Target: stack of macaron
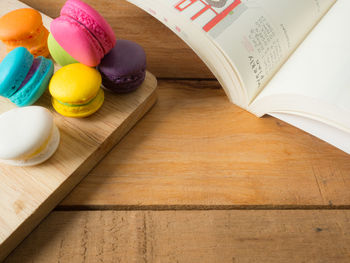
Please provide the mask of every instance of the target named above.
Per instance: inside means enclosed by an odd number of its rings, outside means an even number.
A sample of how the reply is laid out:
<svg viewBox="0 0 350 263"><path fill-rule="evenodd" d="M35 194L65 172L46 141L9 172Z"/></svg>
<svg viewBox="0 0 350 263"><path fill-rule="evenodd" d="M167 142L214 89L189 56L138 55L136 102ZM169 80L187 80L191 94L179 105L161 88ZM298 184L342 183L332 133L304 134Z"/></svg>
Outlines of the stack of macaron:
<svg viewBox="0 0 350 263"><path fill-rule="evenodd" d="M53 37L65 51L75 59L81 63L91 67L97 66L101 60L116 44L116 37L111 27L101 15L94 9L85 3L79 0L68 0L61 9L60 16L52 21L50 28L51 33ZM55 58L55 52L52 52L53 58Z"/></svg>
<svg viewBox="0 0 350 263"><path fill-rule="evenodd" d="M62 9L59 17L52 21L50 28L50 34L43 24L41 14L34 9L26 8L13 11L0 18L0 39L7 47L8 54L0 64L0 95L7 98L19 107L24 107L0 114L0 162L18 166L36 165L48 159L57 149L59 142L59 132L53 121L51 114L44 108L37 106L30 106L38 100L48 87L52 97L52 104L55 110L63 116L80 118L89 116L97 111L102 106L104 99L104 89L113 93L126 93L136 90L144 81L146 74L146 56L143 48L134 42L126 40L117 40L111 27L103 17L94 9L80 0L67 0ZM53 61L46 58L50 55L62 67L54 73ZM30 131L25 130L30 126Z"/></svg>
<svg viewBox="0 0 350 263"><path fill-rule="evenodd" d="M75 117L87 117L99 109L103 103L98 103L94 100L88 101L88 98L104 97L103 92L100 88L102 79L102 89L115 93L126 93L136 90L144 81L146 73L146 56L143 48L134 42L126 40L117 40L112 28L102 16L93 8L80 0L67 0L60 12L60 16L52 21L50 28L51 34L43 25L41 14L33 9L25 8L12 11L0 18L0 40L6 44L9 53L0 65L0 95L8 98L18 106L27 106L33 104L49 86L52 96L53 107L64 116ZM52 77L52 63L44 57L50 53L52 57L62 68L58 70L57 75L50 86L48 80ZM79 89L84 89L84 92L76 93L76 89L71 89L65 84L68 80L72 80ZM78 112L82 103L85 107L91 102L95 108L88 111ZM86 86L81 73L84 72L86 79L94 79L95 81ZM78 98L79 94L88 94L87 98ZM63 97L56 95L59 93L66 93ZM69 79L59 80L69 75ZM71 64L80 64L80 66L71 66ZM68 110L61 110L69 107L73 107ZM97 74L101 74L100 78L96 78ZM88 66L91 70L83 69ZM23 48L29 50L24 52Z"/></svg>
<svg viewBox="0 0 350 263"><path fill-rule="evenodd" d="M49 34L48 30L44 27L41 14L36 10L29 8L23 8L9 12L0 18L0 40L6 45L8 53L0 65L0 95L7 98L19 107L29 106L36 102L46 90L54 71L54 66L52 61L46 58L49 54L47 39Z"/></svg>
<svg viewBox="0 0 350 263"><path fill-rule="evenodd" d="M99 101L103 96L103 91L97 91L97 85L102 84L97 80L95 71L86 69L82 66L70 66L77 62L88 67L96 67L101 75L103 87L106 90L116 93L127 93L135 90L141 85L145 78L146 72L146 56L142 47L132 41L124 40L117 40L111 27L103 17L93 8L80 0L68 0L61 10L60 17L56 18L51 24L50 29L51 32L48 38L48 47L54 60L63 67L59 70L53 78L50 85L50 91L53 98L53 104L56 110L64 116L75 117L79 117L86 116L87 112L94 113L102 104L93 99L87 102L87 98L94 98L97 96ZM73 84L78 86L72 90L69 85L62 85L66 80L59 80L64 76L81 76L80 70L84 73L86 77L95 80L89 85L85 86L85 95L90 95L85 98L79 98L76 91L84 86L83 78L77 77ZM65 96L57 96L59 89ZM94 108L86 112L86 105ZM85 107L79 112L82 103Z"/></svg>

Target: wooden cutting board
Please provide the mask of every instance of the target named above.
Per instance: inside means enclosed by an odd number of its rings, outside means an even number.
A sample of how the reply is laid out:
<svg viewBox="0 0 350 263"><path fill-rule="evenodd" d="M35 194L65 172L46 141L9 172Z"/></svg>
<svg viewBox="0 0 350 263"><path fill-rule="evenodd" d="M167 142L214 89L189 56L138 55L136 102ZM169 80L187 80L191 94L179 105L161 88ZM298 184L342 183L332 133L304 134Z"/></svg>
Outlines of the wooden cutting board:
<svg viewBox="0 0 350 263"><path fill-rule="evenodd" d="M152 106L156 101L156 91L157 82L153 74L147 73L145 82L136 92L125 95L113 95L106 92L105 103L99 111L90 117L82 119L65 118L54 112L50 103L51 98L48 92L35 104L47 107L53 112L55 121L61 132L61 141L58 150L51 159L39 166L26 168L19 168L0 165L0 262L4 259L36 226L81 180L113 147ZM0 0L0 16L12 10L25 7L24 3L14 0ZM14 105L4 98L0 98L0 113L14 107ZM43 15L44 24L48 29L51 18ZM0 60L4 57L5 51L4 46L0 46Z"/></svg>

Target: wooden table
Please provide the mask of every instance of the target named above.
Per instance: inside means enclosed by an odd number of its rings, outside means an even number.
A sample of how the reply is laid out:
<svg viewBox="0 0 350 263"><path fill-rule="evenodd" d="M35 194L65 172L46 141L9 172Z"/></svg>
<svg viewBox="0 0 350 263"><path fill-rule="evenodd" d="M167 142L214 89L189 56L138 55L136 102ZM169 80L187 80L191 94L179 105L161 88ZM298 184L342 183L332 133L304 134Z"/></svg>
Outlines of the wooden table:
<svg viewBox="0 0 350 263"><path fill-rule="evenodd" d="M149 68L159 79L159 102L86 178L8 258L5 262L243 262L350 262L350 156L315 138L289 125L270 117L259 119L229 103L220 86L199 58L179 39L157 21L123 0L111 0L93 1L88 2L102 13L113 26L119 37L136 41L144 46L148 55ZM25 0L24 2L53 17L57 16L64 0Z"/></svg>

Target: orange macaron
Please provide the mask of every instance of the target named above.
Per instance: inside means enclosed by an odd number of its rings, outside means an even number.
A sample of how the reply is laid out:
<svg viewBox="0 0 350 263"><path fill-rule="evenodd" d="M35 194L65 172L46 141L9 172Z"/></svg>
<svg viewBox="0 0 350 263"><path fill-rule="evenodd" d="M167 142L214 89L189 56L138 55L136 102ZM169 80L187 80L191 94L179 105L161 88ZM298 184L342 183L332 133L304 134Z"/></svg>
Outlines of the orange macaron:
<svg viewBox="0 0 350 263"><path fill-rule="evenodd" d="M35 57L40 56L48 57L49 53L47 45L47 39L49 34L48 30L44 26L42 20L41 14L37 11L33 9L29 8L24 8L15 10L6 14L0 18L0 40L6 44L8 52L17 47L21 46L27 48Z"/></svg>

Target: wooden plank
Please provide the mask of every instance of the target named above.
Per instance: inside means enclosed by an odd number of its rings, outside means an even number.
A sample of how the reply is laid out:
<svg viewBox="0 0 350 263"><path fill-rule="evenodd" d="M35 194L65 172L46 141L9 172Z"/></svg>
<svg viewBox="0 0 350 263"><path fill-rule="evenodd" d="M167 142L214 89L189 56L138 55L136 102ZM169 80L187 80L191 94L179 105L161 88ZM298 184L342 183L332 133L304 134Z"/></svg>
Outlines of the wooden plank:
<svg viewBox="0 0 350 263"><path fill-rule="evenodd" d="M127 39L135 41L144 47L147 55L148 65L148 69L159 78L214 78L212 74L205 65L188 46L165 26L155 19L143 11L124 0L101 0L97 1L91 0L84 0L89 4L97 9L107 20L112 26L118 38L123 39ZM52 17L57 17L61 8L66 0L22 0L27 4Z"/></svg>
<svg viewBox="0 0 350 263"><path fill-rule="evenodd" d="M10 256L4 263L19 262L51 263L56 262L189 262L233 262L237 263L246 262L294 262L350 262L350 211L343 210L319 211L286 211L160 211L156 212L148 211L136 211L56 212L52 213Z"/></svg>
<svg viewBox="0 0 350 263"><path fill-rule="evenodd" d="M219 206L238 207L299 207L350 206L350 156L310 135L278 120L270 117L259 119L229 103L216 81L159 81L159 101L149 114L128 135L85 179L61 204L65 208L73 206L85 206L95 208L137 209L200 208L214 208Z"/></svg>
<svg viewBox="0 0 350 263"><path fill-rule="evenodd" d="M47 91L37 104L49 108L54 114L55 121L61 133L61 142L57 153L48 161L40 166L24 168L11 167L0 164L0 261L5 256L49 213L96 164L132 127L151 107L156 102L156 79L148 72L146 80L139 90L127 95L113 95L107 93L103 107L95 114L89 118L79 119L65 118L54 112L51 105L51 98ZM0 14L10 9L21 7L16 1L7 0L0 3ZM15 106L3 97L0 101L0 113ZM44 22L49 23L50 19L46 17Z"/></svg>

